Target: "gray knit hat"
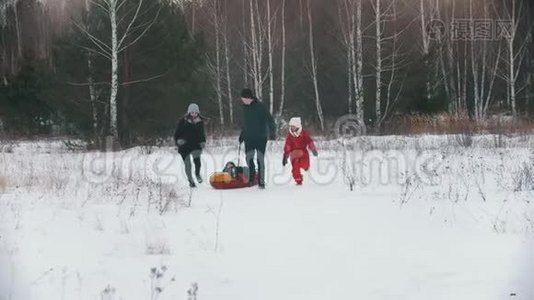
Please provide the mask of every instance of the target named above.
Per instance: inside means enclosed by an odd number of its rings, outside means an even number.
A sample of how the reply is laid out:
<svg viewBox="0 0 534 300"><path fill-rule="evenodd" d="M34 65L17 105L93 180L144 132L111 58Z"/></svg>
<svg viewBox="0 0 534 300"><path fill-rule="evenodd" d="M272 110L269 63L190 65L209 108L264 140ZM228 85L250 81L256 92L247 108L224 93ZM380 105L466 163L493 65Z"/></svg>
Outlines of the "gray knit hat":
<svg viewBox="0 0 534 300"><path fill-rule="evenodd" d="M194 112L198 114L200 114L200 110L198 105L194 103L191 103L188 107L187 114L193 113Z"/></svg>

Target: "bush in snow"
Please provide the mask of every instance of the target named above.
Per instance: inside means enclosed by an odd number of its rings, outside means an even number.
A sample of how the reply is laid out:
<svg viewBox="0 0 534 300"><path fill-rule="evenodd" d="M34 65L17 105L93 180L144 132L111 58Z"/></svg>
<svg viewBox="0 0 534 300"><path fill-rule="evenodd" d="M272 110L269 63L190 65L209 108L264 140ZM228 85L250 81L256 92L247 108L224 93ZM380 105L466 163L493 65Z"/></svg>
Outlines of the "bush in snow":
<svg viewBox="0 0 534 300"><path fill-rule="evenodd" d="M155 240L148 243L147 242L146 249L146 254L149 255L168 255L171 253L170 249L168 245L165 241L159 240Z"/></svg>
<svg viewBox="0 0 534 300"><path fill-rule="evenodd" d="M151 294L150 299L155 300L159 298L160 294L164 292L166 288L174 282L175 282L175 277L173 277L166 283L164 283L166 273L168 268L164 265L159 268L155 267L150 269L151 289Z"/></svg>
<svg viewBox="0 0 534 300"><path fill-rule="evenodd" d="M108 285L100 294L100 299L103 300L113 300L116 292L115 288L110 285Z"/></svg>
<svg viewBox="0 0 534 300"><path fill-rule="evenodd" d="M68 152L79 152L87 150L87 144L84 142L80 140L65 140L64 139L63 144L65 148Z"/></svg>
<svg viewBox="0 0 534 300"><path fill-rule="evenodd" d="M162 215L169 211L172 207L176 212L181 205L186 205L182 201L184 200L180 194L175 189L174 185L170 184L165 184L160 181L149 185L150 185L148 192L148 204L150 209L150 206L155 206L160 215Z"/></svg>
<svg viewBox="0 0 534 300"><path fill-rule="evenodd" d="M188 300L197 300L198 285L195 281L195 283L192 283L190 289L187 291L188 295Z"/></svg>
<svg viewBox="0 0 534 300"><path fill-rule="evenodd" d="M515 172L513 180L514 180L515 191L530 191L534 190L534 166L524 163L522 167L519 170Z"/></svg>
<svg viewBox="0 0 534 300"><path fill-rule="evenodd" d="M471 147L473 144L473 136L470 134L455 134L457 135L452 135L451 137L453 140L451 144L455 145L460 147L467 148Z"/></svg>
<svg viewBox="0 0 534 300"><path fill-rule="evenodd" d="M15 143L10 141L4 140L2 141L0 141L0 153L13 153L14 151L14 149Z"/></svg>
<svg viewBox="0 0 534 300"><path fill-rule="evenodd" d="M401 191L399 200L400 202L401 207L409 202L411 198L412 198L414 194L421 186L421 182L418 177L414 174L406 174L405 180L404 181L401 186Z"/></svg>

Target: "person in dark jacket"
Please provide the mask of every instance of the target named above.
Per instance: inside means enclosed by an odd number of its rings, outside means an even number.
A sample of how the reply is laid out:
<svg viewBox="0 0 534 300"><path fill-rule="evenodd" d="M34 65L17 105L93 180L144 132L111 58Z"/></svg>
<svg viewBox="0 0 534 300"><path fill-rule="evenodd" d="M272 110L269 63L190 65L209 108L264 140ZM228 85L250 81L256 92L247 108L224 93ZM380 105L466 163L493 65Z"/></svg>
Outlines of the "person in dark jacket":
<svg viewBox="0 0 534 300"><path fill-rule="evenodd" d="M276 127L272 116L264 104L258 101L250 89L244 89L241 94L241 98L243 105L241 124L241 133L239 137L239 143L245 143L246 161L249 168L249 182L254 182L256 172L254 160L254 156L256 155L258 166L258 174L259 186L261 189L265 188L265 165L264 156L268 139L275 140L276 136Z"/></svg>
<svg viewBox="0 0 534 300"><path fill-rule="evenodd" d="M190 185L190 187L196 187L192 174L191 158L192 158L195 166L195 173L198 183L202 183L202 179L200 175L201 163L200 157L203 149L205 148L206 140L203 119L200 114L200 110L197 104L191 103L188 108L187 113L178 123L174 136L175 143L178 147L178 151L184 161L186 175Z"/></svg>

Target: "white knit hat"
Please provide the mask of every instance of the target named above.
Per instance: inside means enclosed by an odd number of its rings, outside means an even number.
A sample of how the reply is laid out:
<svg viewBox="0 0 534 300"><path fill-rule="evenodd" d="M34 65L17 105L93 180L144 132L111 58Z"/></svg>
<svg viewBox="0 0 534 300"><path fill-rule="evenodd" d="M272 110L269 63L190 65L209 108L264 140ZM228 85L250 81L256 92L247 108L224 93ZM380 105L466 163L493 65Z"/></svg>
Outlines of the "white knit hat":
<svg viewBox="0 0 534 300"><path fill-rule="evenodd" d="M295 131L290 130L289 133L296 137L300 136L300 135L302 131L302 127L301 118L299 117L295 117L290 119L289 126L293 126L297 128L297 130Z"/></svg>
<svg viewBox="0 0 534 300"><path fill-rule="evenodd" d="M302 128L302 124L301 119L300 117L295 117L291 118L289 122L289 126L294 126L298 128Z"/></svg>
<svg viewBox="0 0 534 300"><path fill-rule="evenodd" d="M194 112L195 113L200 114L200 110L198 105L194 103L193 103L189 105L187 112L189 114Z"/></svg>

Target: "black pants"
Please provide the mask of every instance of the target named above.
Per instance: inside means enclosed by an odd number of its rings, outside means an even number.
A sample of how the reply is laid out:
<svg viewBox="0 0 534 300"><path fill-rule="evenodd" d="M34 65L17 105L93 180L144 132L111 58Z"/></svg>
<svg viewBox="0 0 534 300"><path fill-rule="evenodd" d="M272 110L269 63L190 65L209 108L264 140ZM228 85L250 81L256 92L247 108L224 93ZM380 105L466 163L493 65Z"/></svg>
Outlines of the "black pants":
<svg viewBox="0 0 534 300"><path fill-rule="evenodd" d="M254 180L256 171L256 167L254 161L254 156L256 155L257 162L258 166L258 177L260 185L265 183L265 153L266 149L267 139L266 139L250 140L245 140L246 161L250 171L249 176L249 180L252 181Z"/></svg>
<svg viewBox="0 0 534 300"><path fill-rule="evenodd" d="M201 163L200 154L201 156L201 150L194 150L192 151L180 151L180 155L181 155L184 162L185 170L186 175L188 180L190 183L194 182L193 179L192 172L191 157L195 166L195 174L196 176L200 176Z"/></svg>

